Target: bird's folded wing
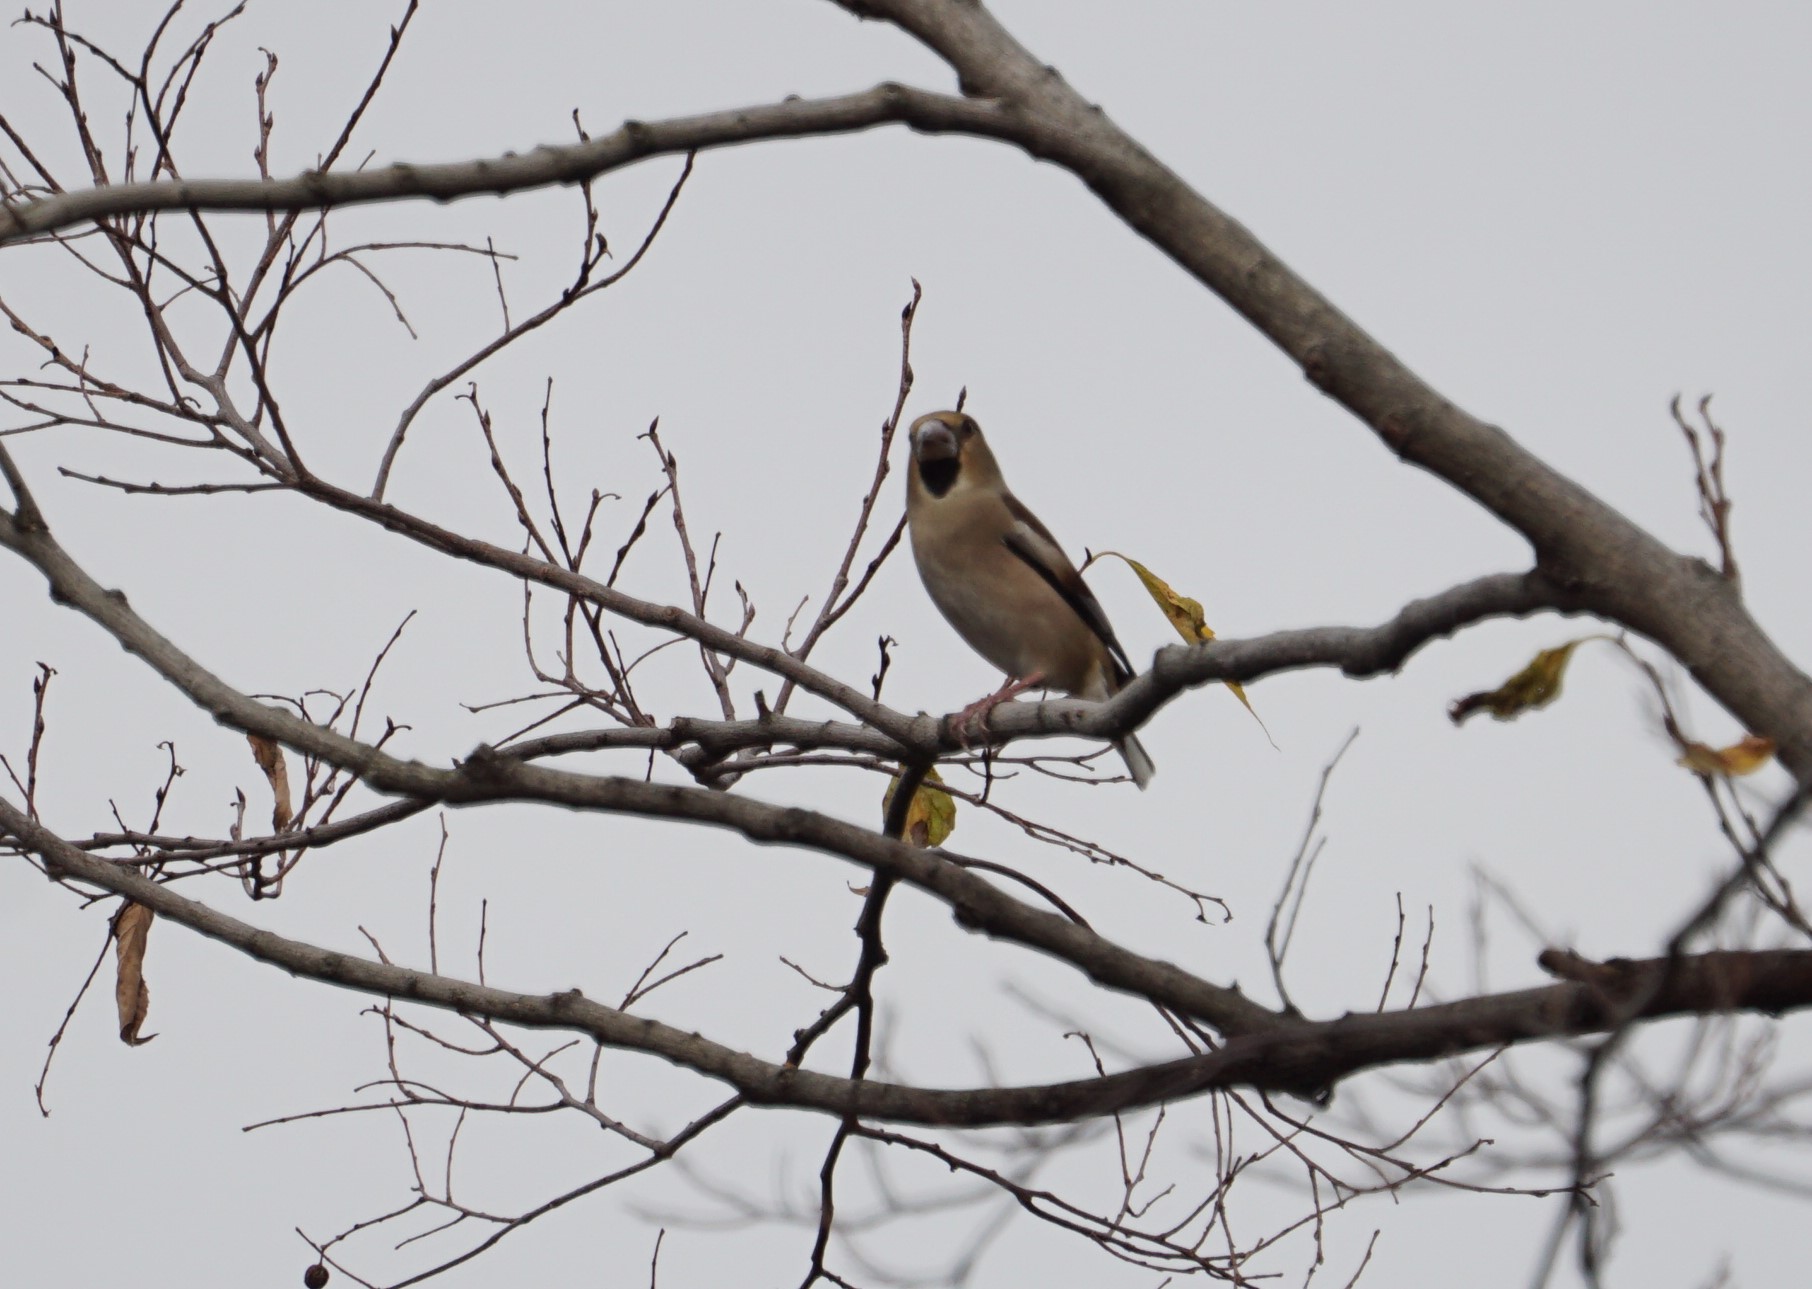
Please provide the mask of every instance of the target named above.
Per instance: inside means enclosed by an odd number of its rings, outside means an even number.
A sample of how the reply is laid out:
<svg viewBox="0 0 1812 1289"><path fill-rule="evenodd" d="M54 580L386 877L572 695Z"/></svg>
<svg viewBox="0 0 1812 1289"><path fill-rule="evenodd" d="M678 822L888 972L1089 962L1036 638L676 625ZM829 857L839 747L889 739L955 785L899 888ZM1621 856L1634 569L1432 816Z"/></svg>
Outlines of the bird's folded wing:
<svg viewBox="0 0 1812 1289"><path fill-rule="evenodd" d="M1114 678L1117 684L1133 675L1134 671L1100 604L1061 548L1034 515L1009 494L1005 500L1015 522L1002 539L1007 548L1053 589L1107 648L1120 674Z"/></svg>

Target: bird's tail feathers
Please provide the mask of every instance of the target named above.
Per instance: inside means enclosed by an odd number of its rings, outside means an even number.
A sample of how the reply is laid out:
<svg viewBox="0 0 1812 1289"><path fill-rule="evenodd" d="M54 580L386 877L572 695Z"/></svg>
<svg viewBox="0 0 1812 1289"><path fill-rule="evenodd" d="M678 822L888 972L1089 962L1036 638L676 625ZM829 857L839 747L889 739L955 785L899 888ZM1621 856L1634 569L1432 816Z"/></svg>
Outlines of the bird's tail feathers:
<svg viewBox="0 0 1812 1289"><path fill-rule="evenodd" d="M1137 738L1132 735L1114 744L1116 749L1124 760L1129 773L1137 787L1142 790L1146 788L1156 771L1155 765Z"/></svg>

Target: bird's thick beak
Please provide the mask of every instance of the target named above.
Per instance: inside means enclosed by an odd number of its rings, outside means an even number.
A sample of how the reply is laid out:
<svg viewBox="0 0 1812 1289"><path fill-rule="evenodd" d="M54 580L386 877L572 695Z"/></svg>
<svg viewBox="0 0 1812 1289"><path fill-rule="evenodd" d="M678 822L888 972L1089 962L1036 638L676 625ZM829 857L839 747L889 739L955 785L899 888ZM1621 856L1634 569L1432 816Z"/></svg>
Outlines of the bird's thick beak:
<svg viewBox="0 0 1812 1289"><path fill-rule="evenodd" d="M932 421L918 428L913 438L913 454L920 463L954 460L959 452L956 434L942 421Z"/></svg>

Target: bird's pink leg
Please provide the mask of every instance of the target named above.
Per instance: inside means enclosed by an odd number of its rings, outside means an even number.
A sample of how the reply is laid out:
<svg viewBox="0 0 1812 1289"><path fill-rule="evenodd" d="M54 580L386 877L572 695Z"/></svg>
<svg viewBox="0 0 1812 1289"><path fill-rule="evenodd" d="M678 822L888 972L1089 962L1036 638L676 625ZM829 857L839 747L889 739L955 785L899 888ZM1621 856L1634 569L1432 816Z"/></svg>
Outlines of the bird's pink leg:
<svg viewBox="0 0 1812 1289"><path fill-rule="evenodd" d="M1040 671L1019 679L1009 678L998 691L967 706L952 718L952 728L959 742L968 746L968 733L971 725L986 739L988 717L996 707L1028 690L1043 685L1044 674Z"/></svg>

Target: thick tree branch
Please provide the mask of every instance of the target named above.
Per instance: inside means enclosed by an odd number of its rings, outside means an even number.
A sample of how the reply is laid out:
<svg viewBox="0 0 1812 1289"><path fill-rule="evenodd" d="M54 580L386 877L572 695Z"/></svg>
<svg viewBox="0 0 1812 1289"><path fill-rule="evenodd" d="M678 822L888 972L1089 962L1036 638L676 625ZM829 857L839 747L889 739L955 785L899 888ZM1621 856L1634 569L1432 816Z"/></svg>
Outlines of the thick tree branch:
<svg viewBox="0 0 1812 1289"><path fill-rule="evenodd" d="M1000 745L1027 738L1072 736L1106 741L1135 731L1153 712L1187 691L1227 681L1249 684L1269 676L1316 667L1334 667L1358 679L1396 672L1419 648L1489 619L1578 611L1576 600L1539 573L1489 575L1408 604L1390 620L1373 627L1326 627L1289 630L1246 639L1222 638L1200 647L1171 646L1158 651L1150 668L1107 704L1063 700L1007 703L990 715L990 734ZM784 745L805 749L836 749L890 759L938 757L957 751L963 746L949 730L949 718L897 718L886 731L866 726L772 715L731 722L679 716L665 725L573 731L523 741L499 750L519 760L627 748L666 750L690 770L714 763L739 751Z"/></svg>
<svg viewBox="0 0 1812 1289"><path fill-rule="evenodd" d="M1245 640L1219 639L1201 646L1170 646L1158 651L1149 670L1139 675L1108 703L1089 712L1087 735L1111 737L1136 729L1156 710L1184 691L1217 681L1251 682L1268 675L1315 667L1336 667L1349 677L1362 678L1396 672L1419 648L1480 622L1501 617L1523 617L1546 611L1577 613L1589 609L1581 597L1539 572L1488 575L1406 604L1392 619L1373 627L1320 627L1282 631ZM991 720L991 727L1017 733L1005 706Z"/></svg>
<svg viewBox="0 0 1812 1289"><path fill-rule="evenodd" d="M186 180L116 184L24 202L0 203L0 245L112 217L158 211L269 211L320 209L424 197L443 202L480 194L497 195L558 184L577 184L646 159L772 139L846 133L899 122L925 132L960 132L984 136L1000 136L1008 125L992 105L894 84L882 84L864 92L830 99L799 99L659 122L630 121L608 135L569 145L543 145L530 151L459 163L428 165L396 164L383 169L307 173L285 180Z"/></svg>
<svg viewBox="0 0 1812 1289"><path fill-rule="evenodd" d="M1135 731L1152 713L1186 689L1229 680L1248 683L1271 673L1333 665L1352 677L1366 677L1396 670L1421 646L1483 620L1545 611L1580 612L1590 608L1584 597L1537 571L1485 576L1406 605L1392 620L1375 627L1330 627L1281 632L1247 641L1219 641L1196 647L1172 646L1159 652L1149 670L1106 705L1076 702L1004 705L991 716L990 729L1002 742L1029 735L1064 735L1111 740ZM837 704L882 734L896 751L875 746L867 737L837 727L791 728L801 746L841 746L922 761L966 747L946 720L912 719L811 668L787 651L760 645L677 608L649 604L561 566L447 530L392 506L311 478L297 487L334 507L357 514L432 548L579 596L631 620L676 631L724 653L743 658ZM766 726L781 727L784 717L754 722L686 722L689 732L721 741L726 752L745 745ZM634 731L629 736L640 746L669 746L654 736Z"/></svg>
<svg viewBox="0 0 1812 1289"><path fill-rule="evenodd" d="M1524 536L1533 545L1540 567L1592 611L1649 637L1668 650L1750 730L1776 740L1781 761L1801 780L1812 776L1812 681L1780 651L1743 607L1736 589L1702 561L1678 555L1591 493L1545 464L1505 434L1451 404L1270 252L1248 229L1210 203L1015 40L977 0L836 0L858 16L883 18L910 32L952 65L964 93L987 98L1016 123L1010 139L1030 154L1070 169L1129 225L1238 311L1300 366L1310 381L1369 425L1392 452L1452 484Z"/></svg>
<svg viewBox="0 0 1812 1289"><path fill-rule="evenodd" d="M86 614L215 719L242 732L260 734L341 767L380 793L460 805L513 799L726 827L753 841L800 846L845 858L938 896L966 927L1042 950L1070 962L1099 983L1171 1006L1230 1034L1275 1025L1276 1015L1235 990L1212 985L1170 964L1134 954L1063 917L1019 902L957 863L828 816L700 788L649 782L639 778L585 775L549 769L481 748L457 768L445 769L392 757L370 745L249 698L200 665L137 616L119 593L103 590L59 547L47 530L27 532L10 516L0 511L0 543L33 563L50 581L53 598Z"/></svg>
<svg viewBox="0 0 1812 1289"><path fill-rule="evenodd" d="M669 750L692 769L746 748L790 744L804 748L836 748L896 759L929 761L963 747L946 718L909 717L803 664L787 651L756 643L677 608L645 602L549 561L454 533L394 507L313 479L299 488L431 547L580 597L631 620L676 632L786 677L860 717L867 727L774 716L736 722L680 718L666 726L555 734L507 749L487 759L497 768L546 755L631 747ZM1356 678L1394 671L1419 647L1479 621L1546 611L1579 612L1583 600L1539 572L1489 575L1407 604L1393 619L1374 627L1323 627L1158 651L1150 668L1107 704L1061 701L1004 704L991 718L990 731L1002 743L1025 737L1071 736L1108 740L1138 729L1154 711L1187 689L1228 680L1245 683L1289 670L1331 665ZM249 733L260 733L358 774L376 789L420 799L475 801L509 796L497 780L490 798L472 782L450 796L449 779L433 787L368 746L254 701L219 679L144 622L119 593L103 589L67 555L40 519L33 528L0 512L0 544L25 558L46 577L53 600L83 612L216 719ZM422 774L450 776L457 772L413 767ZM597 807L599 802L541 798Z"/></svg>
<svg viewBox="0 0 1812 1289"><path fill-rule="evenodd" d="M1775 739L1782 762L1799 777L1812 776L1812 680L1790 662L1745 611L1735 589L1701 561L1680 556L1509 438L1448 402L1267 250L1248 230L1199 195L1009 35L977 0L837 0L853 13L890 20L931 47L954 67L967 100L890 84L840 99L796 101L656 123L631 122L602 139L469 163L302 176L287 181L214 181L120 185L0 207L0 244L108 216L159 209L295 209L424 196L440 200L584 180L647 157L759 140L846 132L899 121L925 131L959 132L1004 140L1073 172L1135 229L1230 304L1298 363L1313 383L1359 416L1394 452L1465 492L1532 542L1542 568L1591 610L1658 641L1751 730Z"/></svg>
<svg viewBox="0 0 1812 1289"><path fill-rule="evenodd" d="M785 743L806 747L834 747L911 760L930 760L966 747L946 720L907 716L813 668L788 651L761 644L684 610L639 599L559 564L446 529L411 513L313 477L291 485L299 491L439 551L581 598L625 619L673 632L772 672L857 716L869 729L771 715L752 721L677 720L667 726L553 736L508 752L517 757L630 746L676 751L697 743L701 756L681 750L680 761L691 768L743 748ZM1333 665L1354 678L1395 671L1421 646L1488 618L1588 610L1587 598L1537 572L1488 575L1410 603L1380 626L1309 628L1159 651L1152 666L1106 705L1068 701L1006 704L991 717L990 729L1001 742L1028 736L1071 736L1108 740L1133 732L1156 710L1187 689L1230 680L1246 684L1278 672ZM0 514L0 544L23 556L46 576L53 600L80 609L217 718L244 729L215 703L248 700L207 673L131 611L122 594L103 589L64 552L34 508L31 524ZM355 772L359 746L349 740L336 750L290 742ZM296 721L297 730L321 733L318 726ZM0 464L18 473L0 447ZM284 734L261 730L266 736L290 743Z"/></svg>
<svg viewBox="0 0 1812 1289"><path fill-rule="evenodd" d="M298 488L435 549L574 595L643 625L667 629L795 681L862 719L868 728L770 715L745 722L679 718L667 726L553 735L506 751L510 759L631 746L676 751L683 764L702 763L744 748L787 743L803 747L833 747L896 758L930 760L963 747L946 718L909 717L803 664L787 651L759 644L677 608L645 602L557 564L447 530L390 505L312 479ZM1067 701L1004 704L990 719L996 739L1061 736L1111 740L1139 728L1155 710L1188 689L1225 681L1249 683L1265 676L1310 667L1334 666L1357 678L1395 671L1420 647L1483 620L1548 611L1582 612L1585 600L1540 572L1489 575L1416 601L1379 626L1306 628L1192 647L1172 646L1159 651L1152 666L1107 704ZM103 589L65 553L44 526L33 529L0 513L0 544L23 556L46 576L53 600L80 609L217 719L249 732L250 711L291 723L287 732L262 727L259 732L370 778L362 764L370 748L251 701L213 676L134 614L121 594Z"/></svg>
<svg viewBox="0 0 1812 1289"><path fill-rule="evenodd" d="M1547 466L1504 434L1453 406L1268 251L1248 230L1204 199L1010 36L976 0L837 0L859 16L886 18L926 43L953 66L968 100L892 85L837 99L796 101L656 123L630 123L598 140L469 163L302 176L290 180L118 185L0 209L0 244L107 216L158 209L293 209L425 196L440 200L583 180L647 157L761 140L845 132L887 123L1001 139L1074 172L1128 223L1230 304L1298 363L1313 383L1362 418L1396 454L1450 482L1529 539L1544 570L1586 608L1658 641L1751 730L1775 739L1784 765L1802 778L1812 773L1812 680L1791 663L1744 610L1734 588L1701 561L1677 555L1593 495Z"/></svg>
<svg viewBox="0 0 1812 1289"><path fill-rule="evenodd" d="M987 1127L1079 1121L1227 1088L1216 1102L1203 1236L1227 1221L1223 1195L1242 1172L1300 1151L1299 1141L1351 1148L1392 1191L1464 1157L1479 1141L1431 1169L1293 1121L1265 1100L1263 1148L1239 1151L1230 1121L1242 1087L1322 1098L1354 1072L1575 1035L1603 1035L1584 1082L1574 1196L1583 1211L1600 1165L1614 1157L1591 1147L1593 1075L1639 1020L1751 1010L1775 1015L1812 1005L1812 952L1685 953L1686 938L1742 885L1782 878L1740 840L1721 804L1726 831L1749 865L1674 939L1667 958L1593 963L1549 950L1541 961L1562 983L1422 1008L1313 1021L1286 1005L1281 1012L1094 933L1056 895L1023 878L1048 904L1021 904L1011 869L900 844L906 788L878 834L855 805L857 823L647 775L575 774L546 759L585 750L661 751L700 784L723 789L745 765L909 765L908 779L960 747L945 719L903 714L805 663L811 640L847 607L834 593L790 652L715 626L682 528L695 603L690 612L614 590L577 572L590 545L597 492L576 546L566 539L546 434L542 454L557 554L490 444L520 521L533 540L524 551L477 541L314 476L299 459L266 375L278 306L322 264L340 262L349 251L297 271L323 223L299 242L283 237L297 216L265 221L272 233L247 290L227 282L227 262L197 211L292 211L422 197L445 200L556 184L579 184L653 156L902 124L1008 142L1079 177L1132 228L1239 311L1401 458L1442 478L1524 536L1535 551L1534 571L1479 579L1404 606L1390 621L1371 627L1324 627L1162 651L1111 703L1017 703L996 713L995 741L1070 735L1103 740L1132 732L1186 688L1336 666L1356 678L1396 671L1420 646L1495 616L1589 612L1654 639L1751 728L1781 743L1781 759L1812 784L1812 682L1781 656L1723 577L1682 558L1496 430L1447 403L1241 228L1084 101L971 0L835 0L844 10L882 18L916 36L954 68L964 98L886 84L848 97L774 104L648 124L631 121L602 139L455 165L328 173L381 81L381 70L317 173L272 181L265 81L258 81L257 182L178 182L168 129L183 103L208 35L177 62L164 91L180 82L173 108L146 90L156 35L136 77L97 46L64 31L60 11L39 21L56 33L64 64L62 90L100 187L71 195L39 166L41 183L0 202L0 251L11 242L54 240L86 264L71 228L94 223L125 259L124 279L148 313L169 403L137 401L202 429L280 488L359 516L439 552L521 579L525 641L536 680L573 699L523 734L588 704L625 727L510 740L460 760L431 747L428 764L391 755L389 736L360 739L229 685L142 620L62 550L1 446L0 493L11 492L11 514L0 508L0 543L39 568L54 598L89 617L225 726L263 735L309 755L307 802L337 790L329 815L355 782L396 798L357 818L240 842L158 835L167 781L146 832L100 835L74 846L42 827L32 809L38 737L31 744L32 772L14 781L27 809L0 798L0 854L31 854L71 889L113 893L293 974L384 999L386 1026L414 1028L389 1000L407 1000L464 1016L578 1111L650 1152L647 1159L585 1184L519 1218L499 1219L455 1202L450 1141L444 1192L418 1184L413 1201L380 1223L425 1205L507 1226L439 1270L487 1247L522 1222L664 1160L688 1137L743 1103L834 1115L838 1133L824 1160L817 1246L806 1284L844 1281L824 1266L836 1214L831 1181L846 1136L931 1148L902 1135L867 1131L867 1119L929 1126ZM577 989L538 996L489 987L284 939L177 894L194 862L330 843L441 804L531 801L734 831L742 839L843 858L872 873L851 986L817 1023L795 1032L786 1060L770 1060L586 999ZM1156 1006L1194 1056L1047 1086L933 1089L868 1081L876 970L886 960L879 915L893 885L910 885L947 905L963 927L1038 950L1080 970L1093 983ZM598 1102L600 1050L583 1099L516 1040L504 1038L502 1023L589 1036L600 1046L659 1058L736 1090L717 1108L665 1141L616 1122ZM606 614L697 643L722 697L725 719L651 723L624 679ZM149 171L172 181L114 186L76 89L72 42L134 83L159 152ZM92 400L133 400L28 330L68 375L69 385L24 381L19 405L46 424L88 424L161 437L110 422ZM218 368L195 368L168 329L149 276L168 274L223 309L231 328ZM139 235L152 211L191 212L213 267L198 276ZM530 624L533 586L553 587L565 599L566 640L560 671L543 673ZM741 660L785 681L774 710L736 721L724 676ZM854 1056L843 1077L800 1068L812 1044L845 1014L855 1014ZM1304 1154L1319 1263L1321 1216L1370 1188L1354 1188ZM1142 1246L1118 1241L1148 1205L1120 1133L1126 1199L1099 1227L1138 1263ZM584 615L615 693L588 689L575 665L574 622ZM405 1128L416 1104L469 1110L557 1109L418 1097L392 1059ZM563 300L599 288L585 276L607 253L589 188L580 283ZM785 713L795 685L840 710L836 721L799 720ZM873 484L835 582L851 569L888 458L884 438ZM229 370L243 350L257 398L248 415L232 403ZM267 272L282 263L278 296L263 324L245 314ZM87 417L35 407L39 388L89 400ZM166 846L165 852L97 859L102 846ZM204 411L176 391L180 377L214 402ZM972 1170L1027 1203L1005 1174ZM32 166L38 163L11 127L0 125ZM1450 1102L1446 1089L1411 1135Z"/></svg>
<svg viewBox="0 0 1812 1289"><path fill-rule="evenodd" d="M45 861L54 877L81 880L144 905L157 914L297 976L516 1025L578 1031L607 1046L648 1053L732 1086L750 1103L917 1124L972 1127L1060 1122L1175 1100L1215 1088L1250 1087L1316 1096L1361 1070L1407 1061L1430 1061L1478 1049L1605 1030L1629 1021L1628 999L1642 999L1638 1019L1746 1010L1775 1015L1812 1005L1812 951L1715 952L1684 958L1607 964L1617 987L1569 983L1406 1011L1356 1014L1325 1022L1283 1021L1267 1031L1235 1037L1217 1051L1116 1074L1050 1085L957 1090L929 1089L836 1077L759 1059L688 1032L587 999L577 990L545 995L521 994L292 941L200 904L126 867L87 855L0 798L0 831Z"/></svg>

